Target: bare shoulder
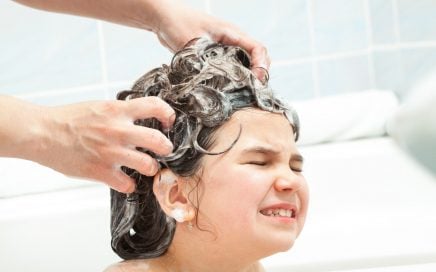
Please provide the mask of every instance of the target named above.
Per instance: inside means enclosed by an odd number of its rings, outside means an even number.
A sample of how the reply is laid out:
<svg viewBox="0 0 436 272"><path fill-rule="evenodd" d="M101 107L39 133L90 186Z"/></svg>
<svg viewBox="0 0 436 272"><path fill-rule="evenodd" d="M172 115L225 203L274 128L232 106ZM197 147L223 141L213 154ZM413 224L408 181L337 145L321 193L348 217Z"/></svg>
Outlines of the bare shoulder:
<svg viewBox="0 0 436 272"><path fill-rule="evenodd" d="M142 259L138 260L130 260L124 261L117 263L111 265L104 270L104 272L161 272L163 271L160 266L156 263L155 259Z"/></svg>

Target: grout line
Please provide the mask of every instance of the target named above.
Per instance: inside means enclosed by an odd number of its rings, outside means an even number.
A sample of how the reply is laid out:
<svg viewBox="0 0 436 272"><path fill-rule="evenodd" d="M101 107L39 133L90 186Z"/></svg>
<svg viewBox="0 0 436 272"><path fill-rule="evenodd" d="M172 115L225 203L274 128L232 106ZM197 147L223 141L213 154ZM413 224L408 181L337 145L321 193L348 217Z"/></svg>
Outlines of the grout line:
<svg viewBox="0 0 436 272"><path fill-rule="evenodd" d="M205 0L204 3L205 12L208 14L212 14L211 4L210 0Z"/></svg>
<svg viewBox="0 0 436 272"><path fill-rule="evenodd" d="M401 38L401 34L399 24L399 13L398 4L397 0L391 0L392 2L392 9L394 21L394 32L397 45L399 42L400 44Z"/></svg>
<svg viewBox="0 0 436 272"><path fill-rule="evenodd" d="M373 50L391 50L402 49L421 48L427 48L436 47L436 41L423 41L419 42L404 42L396 44L388 45L381 45L375 46L374 45Z"/></svg>
<svg viewBox="0 0 436 272"><path fill-rule="evenodd" d="M284 66L301 64L312 63L312 73L314 84L315 95L319 96L318 68L318 62L329 60L333 60L350 57L361 56L369 52L382 51L394 51L400 49L427 48L436 48L436 41L426 41L424 42L412 42L397 44L393 44L370 46L369 49L359 50L314 56L308 57L274 61L271 65L274 67L282 67ZM70 93L86 91L98 88L107 89L119 87L130 86L131 84L131 80L116 81L110 82L107 77L107 70L104 66L104 73L102 73L102 81L101 83L85 85L60 89L53 89L37 92L32 92L16 95L19 98L34 98L55 95L70 94ZM106 60L102 60L102 66L105 61Z"/></svg>
<svg viewBox="0 0 436 272"><path fill-rule="evenodd" d="M363 1L364 7L364 15L366 23L366 29L367 29L366 33L368 46L370 47L374 44L373 37L373 29L371 12L370 7L369 0L365 0Z"/></svg>
<svg viewBox="0 0 436 272"><path fill-rule="evenodd" d="M317 56L290 59L286 60L277 60L272 63L272 66L279 67L288 65L301 64L310 62L330 60L359 56L366 54L369 52L380 51L394 51L400 49L426 48L436 48L436 41L426 41L424 42L413 42L397 44L371 45L366 49L347 51L336 53L328 54L324 54Z"/></svg>
<svg viewBox="0 0 436 272"><path fill-rule="evenodd" d="M372 48L374 43L373 40L373 27L372 23L371 12L369 4L369 0L364 0L364 11L366 24L367 32L366 30L368 48L367 46L368 62L368 72L370 84L370 88L375 88L376 84L375 83L375 71L373 53L374 52L370 49Z"/></svg>
<svg viewBox="0 0 436 272"><path fill-rule="evenodd" d="M367 33L368 47L362 50L345 51L336 53L316 55L315 50L314 11L313 13L313 0L307 0L307 6L306 6L308 25L308 30L310 34L310 45L311 55L308 57L278 60L272 63L272 67L281 67L291 65L304 64L311 63L312 72L313 90L315 97L320 97L319 66L320 61L334 60L368 54L368 60L370 80L372 89L375 85L375 78L373 53L376 51L394 51L400 49L423 48L436 48L436 41L401 42L401 36L399 24L398 5L398 0L391 0L394 25L394 29L396 42L393 44L373 45L371 15L368 0L364 0L364 4L367 28ZM24 98L30 98L68 94L85 91L97 88L103 89L105 93L106 99L108 99L110 88L124 87L131 84L130 80L110 82L108 76L107 56L105 38L103 29L104 27L102 21L96 20L99 48L101 68L101 81L100 83L61 89L51 89L39 92L33 92L17 95L17 97ZM204 8L207 13L211 13L211 0L204 0Z"/></svg>
<svg viewBox="0 0 436 272"><path fill-rule="evenodd" d="M312 8L312 0L309 0L305 3L307 3L307 14L308 30L310 34L310 46L311 56L309 59L310 63L311 61L313 87L313 91L315 96L315 98L317 98L321 97L320 90L318 66L318 62L316 58L315 57L315 40L314 25L313 20L314 16Z"/></svg>
<svg viewBox="0 0 436 272"><path fill-rule="evenodd" d="M72 93L86 91L92 89L102 88L105 86L101 83L96 84L84 85L70 88L58 89L51 89L43 91L26 93L17 95L16 97L24 99L25 98L34 98L48 96L55 95L70 94Z"/></svg>
<svg viewBox="0 0 436 272"><path fill-rule="evenodd" d="M286 60L276 60L271 63L271 66L274 67L281 67L289 65L302 64L306 63L311 62L313 61L314 57L307 57L303 58L298 58Z"/></svg>
<svg viewBox="0 0 436 272"><path fill-rule="evenodd" d="M100 59L102 69L101 73L102 72L101 76L103 88L105 93L105 98L108 99L109 94L108 81L107 60L107 56L106 52L105 41L102 22L99 20L97 20L98 38L99 43Z"/></svg>
<svg viewBox="0 0 436 272"><path fill-rule="evenodd" d="M370 87L371 89L375 89L376 88L375 73L375 69L373 52L368 52L368 72Z"/></svg>
<svg viewBox="0 0 436 272"><path fill-rule="evenodd" d="M299 58L287 60L276 61L271 65L278 67L295 64L301 64L310 62L314 62L316 63L320 61L331 60L357 56L360 56L368 53L368 49L365 49L361 50L356 50L345 52L338 53L328 54L303 58Z"/></svg>
<svg viewBox="0 0 436 272"><path fill-rule="evenodd" d="M53 89L40 92L31 92L17 95L16 97L23 99L30 98L35 98L54 95L54 96L79 92L88 91L91 89L105 88L114 87L119 87L131 84L131 81L114 81L116 82L111 82L106 84L102 83L86 85L79 86L70 88L58 89Z"/></svg>
<svg viewBox="0 0 436 272"><path fill-rule="evenodd" d="M406 43L402 42L401 34L401 30L399 20L399 8L397 0L392 0L392 9L394 21L394 31L397 48L395 49L401 49L420 48L431 47L432 43L436 47L436 41L428 42L412 42ZM398 87L398 90L401 94L406 85L405 70L404 61L402 56L399 57L400 85L404 87Z"/></svg>

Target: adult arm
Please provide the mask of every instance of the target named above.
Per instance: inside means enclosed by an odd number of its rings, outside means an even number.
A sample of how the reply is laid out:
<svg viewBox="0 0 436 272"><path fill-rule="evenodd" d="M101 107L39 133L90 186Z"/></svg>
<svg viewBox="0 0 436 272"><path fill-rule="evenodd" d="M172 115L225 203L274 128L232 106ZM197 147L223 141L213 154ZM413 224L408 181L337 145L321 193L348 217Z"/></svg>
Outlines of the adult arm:
<svg viewBox="0 0 436 272"><path fill-rule="evenodd" d="M137 146L143 147L165 156L172 151L172 144L164 135L157 130L134 125L135 119L155 117L159 119L165 127L171 127L175 114L173 109L160 99L156 97L139 98L129 101L110 101L88 102L55 107L46 107L32 104L12 97L0 95L0 156L20 158L34 161L70 176L101 181L121 192L129 193L134 191L135 187L134 181L120 170L121 164L133 168L146 175L154 175L158 169L157 162L148 155L136 150Z"/></svg>
<svg viewBox="0 0 436 272"><path fill-rule="evenodd" d="M194 38L206 35L210 36L214 40L226 44L239 46L245 49L252 57L252 65L253 71L259 79L263 79L265 75L265 71L261 68L268 69L270 65L270 60L267 54L267 50L263 45L241 32L238 28L231 24L209 15L197 11L182 4L180 0L95 0L91 1L87 0L15 0L15 1L28 6L49 11L65 13L99 19L152 31L156 34L162 44L173 52L177 51L182 48L185 44Z"/></svg>

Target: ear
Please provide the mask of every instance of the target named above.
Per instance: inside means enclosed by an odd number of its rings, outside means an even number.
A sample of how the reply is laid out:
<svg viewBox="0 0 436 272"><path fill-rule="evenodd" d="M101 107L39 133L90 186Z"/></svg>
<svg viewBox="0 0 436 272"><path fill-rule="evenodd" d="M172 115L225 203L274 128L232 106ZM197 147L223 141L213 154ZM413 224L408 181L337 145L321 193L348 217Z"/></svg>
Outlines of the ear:
<svg viewBox="0 0 436 272"><path fill-rule="evenodd" d="M153 191L160 205L163 210L168 216L173 217L176 221L180 222L191 221L195 216L195 210L188 198L187 193L189 191L187 187L188 187L187 181L176 175L172 171L168 169L162 169L155 175L153 183Z"/></svg>

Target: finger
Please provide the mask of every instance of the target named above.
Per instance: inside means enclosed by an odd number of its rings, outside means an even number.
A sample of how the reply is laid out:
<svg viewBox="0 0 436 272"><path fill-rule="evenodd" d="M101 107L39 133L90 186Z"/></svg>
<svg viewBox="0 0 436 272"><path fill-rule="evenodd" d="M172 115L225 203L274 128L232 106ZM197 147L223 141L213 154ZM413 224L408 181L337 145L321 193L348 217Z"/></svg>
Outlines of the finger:
<svg viewBox="0 0 436 272"><path fill-rule="evenodd" d="M227 31L223 33L221 38L220 36L220 42L225 44L239 46L246 50L250 54L251 58L251 62L252 70L259 80L264 81L266 76L265 70L268 71L271 63L270 57L268 55L266 47L260 43L256 41L241 33L237 33L237 31L229 32L231 31ZM257 69L262 68L264 69Z"/></svg>
<svg viewBox="0 0 436 272"><path fill-rule="evenodd" d="M271 62L270 58L268 55L266 47L259 43L257 43L257 45L253 48L251 52L252 60L252 67L260 67L269 70Z"/></svg>
<svg viewBox="0 0 436 272"><path fill-rule="evenodd" d="M135 120L140 119L157 118L162 124L164 128L169 128L173 125L175 118L175 112L173 108L168 104L161 99L154 96L149 96L151 97L146 97L134 99L128 101L128 110L131 117Z"/></svg>
<svg viewBox="0 0 436 272"><path fill-rule="evenodd" d="M136 184L134 180L128 176L119 168L118 168L113 171L111 171L110 176L110 178L105 179L105 183L115 190L122 193L132 193L134 192L136 188Z"/></svg>
<svg viewBox="0 0 436 272"><path fill-rule="evenodd" d="M252 65L251 69L252 71L259 80L264 83L268 81L268 71L270 67L271 60L267 53L267 49L263 46L259 44L258 46L254 48L251 54L252 58Z"/></svg>
<svg viewBox="0 0 436 272"><path fill-rule="evenodd" d="M268 72L265 68L259 67L252 67L251 72L264 84L269 81L269 76Z"/></svg>
<svg viewBox="0 0 436 272"><path fill-rule="evenodd" d="M132 145L137 147L141 147L149 150L157 154L162 155L167 155L171 153L173 149L173 145L169 139L161 132L158 130L146 127L138 126L131 126L131 128L123 131L122 134L123 141L130 146Z"/></svg>
<svg viewBox="0 0 436 272"><path fill-rule="evenodd" d="M147 154L139 151L134 150L124 149L122 154L119 154L119 157L123 165L132 169L134 169L144 175L149 176L153 176L157 173L159 166L157 161Z"/></svg>
<svg viewBox="0 0 436 272"><path fill-rule="evenodd" d="M171 47L166 40L162 37L161 36L159 33L157 36L160 43L170 51L174 53L177 49Z"/></svg>

